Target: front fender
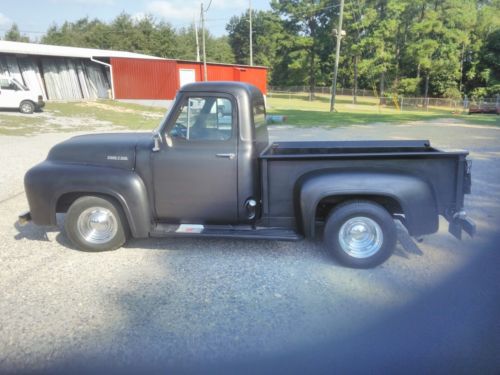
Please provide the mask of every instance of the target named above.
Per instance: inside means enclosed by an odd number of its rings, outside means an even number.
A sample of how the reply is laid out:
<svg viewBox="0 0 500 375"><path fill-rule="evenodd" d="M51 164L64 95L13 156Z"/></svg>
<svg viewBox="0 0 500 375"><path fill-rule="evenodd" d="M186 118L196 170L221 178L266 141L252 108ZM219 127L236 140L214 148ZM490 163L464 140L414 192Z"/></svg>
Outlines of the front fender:
<svg viewBox="0 0 500 375"><path fill-rule="evenodd" d="M56 205L61 196L68 193L77 193L100 194L112 196L117 200L123 209L128 221L131 232L134 237L148 237L151 226L152 218L146 187L140 176L132 171L124 169L78 164L62 163L49 161L45 161L26 172L24 183L32 218L35 224L42 225L56 225Z"/></svg>
<svg viewBox="0 0 500 375"><path fill-rule="evenodd" d="M402 209L405 216L405 225L411 235L421 235L435 232L438 228L438 209L434 193L430 184L418 177L401 173L390 173L361 171L355 172L333 172L329 171L303 178L299 182L299 206L300 212L298 216L301 220L302 228L306 237L313 238L315 231L315 220L316 210L320 201L324 198L338 196L348 196L353 198L365 196L378 196L390 198L398 202Z"/></svg>

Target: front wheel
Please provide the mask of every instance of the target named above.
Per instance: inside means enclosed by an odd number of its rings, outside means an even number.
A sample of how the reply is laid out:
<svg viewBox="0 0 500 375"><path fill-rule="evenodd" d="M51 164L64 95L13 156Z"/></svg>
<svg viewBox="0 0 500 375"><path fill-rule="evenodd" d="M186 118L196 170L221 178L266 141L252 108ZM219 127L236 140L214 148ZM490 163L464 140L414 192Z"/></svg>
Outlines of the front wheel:
<svg viewBox="0 0 500 375"><path fill-rule="evenodd" d="M120 207L111 200L106 198L94 196L84 196L76 200L70 207L65 217L64 226L66 234L72 243L79 249L85 251L99 251L114 250L120 248L127 240L126 220Z"/></svg>
<svg viewBox="0 0 500 375"><path fill-rule="evenodd" d="M19 107L20 112L24 114L31 114L34 112L35 108L35 107L34 103L28 100L24 100L26 101L22 101Z"/></svg>
<svg viewBox="0 0 500 375"><path fill-rule="evenodd" d="M328 218L325 226L324 237L327 247L340 262L350 267L357 268L371 268L384 262L392 253L396 245L397 235L396 226L392 217L381 205L367 201L351 201L342 204L335 208Z"/></svg>

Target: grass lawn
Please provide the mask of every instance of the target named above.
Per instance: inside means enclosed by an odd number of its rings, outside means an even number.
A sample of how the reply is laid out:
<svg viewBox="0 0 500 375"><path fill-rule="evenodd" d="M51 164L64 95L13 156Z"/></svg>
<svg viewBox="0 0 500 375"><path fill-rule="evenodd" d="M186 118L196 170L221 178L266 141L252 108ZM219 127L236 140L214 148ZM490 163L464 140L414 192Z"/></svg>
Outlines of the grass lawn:
<svg viewBox="0 0 500 375"><path fill-rule="evenodd" d="M70 102L58 103L52 102L47 104L45 111L54 113L60 116L82 118L92 118L98 121L108 122L112 125L122 127L133 130L138 130L142 129L151 130L158 125L159 121L164 115L166 110L155 107L149 107L133 104L109 100L102 100L94 102Z"/></svg>
<svg viewBox="0 0 500 375"><path fill-rule="evenodd" d="M49 102L42 112L24 116L16 111L6 111L0 112L0 135L13 135L26 136L32 134L55 132L103 132L111 130L140 130L149 131L153 129L159 124L165 113L164 108L150 107L108 100L87 102ZM290 125L307 127L320 126L333 127L357 124L390 123L404 123L418 121L431 121L449 119L460 123L500 126L500 116L494 115L481 115L453 114L451 109L429 108L429 110L406 110L400 111L392 107L378 106L376 98L366 98L360 97L357 105L352 104L352 97L338 96L336 106L337 112L329 113L329 95L318 95L314 101L309 101L307 95L290 97L286 94L276 94L268 97L268 114L287 115L286 125Z"/></svg>
<svg viewBox="0 0 500 375"><path fill-rule="evenodd" d="M101 131L117 130L121 129L128 130L152 130L158 125L165 113L164 109L160 108L143 106L109 100L88 102L48 102L42 112L26 115L21 114L15 110L0 112L0 135L16 135L23 136L48 132Z"/></svg>
<svg viewBox="0 0 500 375"><path fill-rule="evenodd" d="M7 115L0 112L0 135L27 135L39 132L40 126L40 119L30 116L22 116Z"/></svg>
<svg viewBox="0 0 500 375"><path fill-rule="evenodd" d="M329 113L329 95L317 95L315 100L309 101L306 95L289 97L286 93L267 97L268 114L283 115L287 116L286 124L307 127L319 126L336 127L356 124L385 123L402 123L418 121L430 121L451 118L463 123L496 126L500 126L500 115L471 115L459 113L453 113L453 109L445 109L433 107L427 110L419 109L399 110L390 106L379 106L377 99L360 97L356 105L352 104L352 96L337 96L336 105L337 112Z"/></svg>

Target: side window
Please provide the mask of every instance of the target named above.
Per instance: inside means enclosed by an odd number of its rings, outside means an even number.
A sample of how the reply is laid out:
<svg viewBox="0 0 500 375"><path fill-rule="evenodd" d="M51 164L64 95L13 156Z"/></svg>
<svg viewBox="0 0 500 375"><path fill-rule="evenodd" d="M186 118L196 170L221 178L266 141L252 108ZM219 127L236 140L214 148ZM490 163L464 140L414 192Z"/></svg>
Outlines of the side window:
<svg viewBox="0 0 500 375"><path fill-rule="evenodd" d="M15 86L10 80L6 79L0 79L0 88L3 90L15 90Z"/></svg>
<svg viewBox="0 0 500 375"><path fill-rule="evenodd" d="M227 98L209 97L191 97L186 99L182 106L174 126L170 132L171 138L180 138L188 141L209 140L215 140L224 141L231 138L233 126L233 110L231 101Z"/></svg>
<svg viewBox="0 0 500 375"><path fill-rule="evenodd" d="M265 106L263 102L255 102L253 106L253 111L254 125L256 129L262 127L267 125L266 116Z"/></svg>

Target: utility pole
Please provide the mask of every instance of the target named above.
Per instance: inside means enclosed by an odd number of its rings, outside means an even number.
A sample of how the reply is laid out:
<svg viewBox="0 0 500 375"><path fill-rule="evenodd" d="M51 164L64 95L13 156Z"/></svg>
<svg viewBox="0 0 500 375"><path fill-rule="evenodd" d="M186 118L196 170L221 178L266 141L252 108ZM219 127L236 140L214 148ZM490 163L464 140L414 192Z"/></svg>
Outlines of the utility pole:
<svg viewBox="0 0 500 375"><path fill-rule="evenodd" d="M207 81L207 72L206 57L205 38L205 24L204 15L205 11L204 10L203 3L201 3L201 12L202 32L202 51L203 55L204 75L204 81Z"/></svg>
<svg viewBox="0 0 500 375"><path fill-rule="evenodd" d="M198 31L198 27L196 22L196 18L194 17L193 23L194 23L195 34L196 46L196 61L199 62L200 62L200 55L199 42Z"/></svg>
<svg viewBox="0 0 500 375"><path fill-rule="evenodd" d="M344 0L341 0L340 7L339 21L336 38L337 36L336 44L336 56L334 68L334 72L332 84L330 104L330 112L335 111L335 101L336 93L337 79L338 69L340 54L340 49L342 34L342 22L343 18Z"/></svg>
<svg viewBox="0 0 500 375"><path fill-rule="evenodd" d="M250 66L253 66L253 45L252 26L252 7L251 0L249 0L249 40L250 46L249 44L250 50Z"/></svg>

